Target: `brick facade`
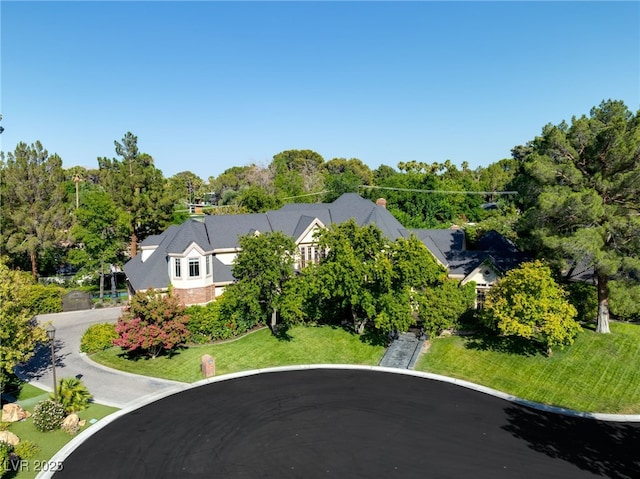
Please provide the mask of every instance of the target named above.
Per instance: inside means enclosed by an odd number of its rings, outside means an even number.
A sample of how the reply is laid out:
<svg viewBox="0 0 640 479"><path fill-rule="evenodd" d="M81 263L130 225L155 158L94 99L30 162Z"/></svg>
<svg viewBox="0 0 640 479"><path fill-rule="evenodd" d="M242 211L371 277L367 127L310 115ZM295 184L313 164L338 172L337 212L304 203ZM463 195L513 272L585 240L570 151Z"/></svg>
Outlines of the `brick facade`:
<svg viewBox="0 0 640 479"><path fill-rule="evenodd" d="M205 287L185 289L173 288L172 292L177 297L186 305L203 304L213 301L215 298L215 285L209 285Z"/></svg>

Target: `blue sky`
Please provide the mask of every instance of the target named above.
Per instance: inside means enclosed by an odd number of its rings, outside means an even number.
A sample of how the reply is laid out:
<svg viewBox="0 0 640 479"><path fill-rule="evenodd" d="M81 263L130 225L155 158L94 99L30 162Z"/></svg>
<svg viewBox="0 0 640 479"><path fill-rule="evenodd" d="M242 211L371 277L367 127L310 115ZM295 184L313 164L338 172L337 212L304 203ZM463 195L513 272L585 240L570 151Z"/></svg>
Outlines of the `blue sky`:
<svg viewBox="0 0 640 479"><path fill-rule="evenodd" d="M267 165L275 154L288 149L312 149L328 160L337 157L358 158L373 168L408 161L469 163L473 167L486 165L510 156L511 148L535 138L546 123L558 123L586 113L607 98L623 100L632 111L640 109L640 2L216 2L34 2L0 1L1 41L1 74L2 151L12 151L20 140L29 143L39 140L50 153L59 153L66 168L78 165L97 169L97 157L115 157L114 142L130 131L138 136L139 150L151 154L166 177L188 170L207 180L228 168L253 163Z"/></svg>

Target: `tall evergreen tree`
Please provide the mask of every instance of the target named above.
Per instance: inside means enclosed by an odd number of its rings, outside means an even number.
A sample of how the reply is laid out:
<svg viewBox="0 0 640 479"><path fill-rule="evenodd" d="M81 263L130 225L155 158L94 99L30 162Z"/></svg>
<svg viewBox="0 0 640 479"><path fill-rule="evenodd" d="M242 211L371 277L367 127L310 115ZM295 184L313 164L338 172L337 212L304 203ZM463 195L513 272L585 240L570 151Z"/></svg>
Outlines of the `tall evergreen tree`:
<svg viewBox="0 0 640 479"><path fill-rule="evenodd" d="M161 233L171 222L175 203L175 198L166 187L166 181L161 171L154 166L153 159L150 155L139 152L137 145L137 137L128 131L121 142L114 141L116 153L121 159L98 158L99 167L101 175L101 183L105 189L113 198L117 206L130 214L131 220L131 257L135 256L137 249L137 243L149 235Z"/></svg>
<svg viewBox="0 0 640 479"><path fill-rule="evenodd" d="M46 250L59 245L67 239L71 218L69 214L70 204L64 190L64 172L61 158L56 154L50 155L38 140L35 144L28 145L23 142L19 143L14 152L8 152L6 163L1 163L2 180L0 189L2 209L2 233L7 252L19 255L24 254L28 256L33 277L37 280L39 272L38 260Z"/></svg>
<svg viewBox="0 0 640 479"><path fill-rule="evenodd" d="M629 280L637 283L640 278L640 112L632 114L622 101L609 100L592 109L589 116L573 117L570 125L565 122L555 125L548 124L542 129L542 134L527 145L514 150L514 157L520 161L519 177L516 182L521 192L522 206L525 211L520 226L520 232L531 241L533 246L542 247L562 262L581 263L593 268L598 292L597 332L609 333L609 291L608 284L611 279Z"/></svg>

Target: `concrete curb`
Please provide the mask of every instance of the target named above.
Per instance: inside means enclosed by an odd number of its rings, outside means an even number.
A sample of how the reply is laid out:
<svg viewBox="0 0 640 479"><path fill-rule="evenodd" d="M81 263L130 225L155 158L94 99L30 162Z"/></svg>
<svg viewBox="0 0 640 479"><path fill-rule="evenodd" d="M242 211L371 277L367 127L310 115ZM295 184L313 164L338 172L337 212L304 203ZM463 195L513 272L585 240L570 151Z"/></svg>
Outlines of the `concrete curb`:
<svg viewBox="0 0 640 479"><path fill-rule="evenodd" d="M64 446L53 456L49 462L54 470L40 472L35 479L48 479L54 475L56 466L60 464L87 439L117 419L142 407L164 398L180 392L217 382L226 381L260 374L318 369L364 370L395 374L400 374L439 381L460 386L528 407L547 412L564 415L604 421L619 422L640 422L640 415L621 415L583 412L546 405L529 401L483 386L466 381L430 373L378 366L372 366L337 364L311 364L307 365L284 366L258 369L227 374L220 376L201 380L191 384L177 382L175 387L165 391L151 394L133 401L126 407L102 419L81 433Z"/></svg>

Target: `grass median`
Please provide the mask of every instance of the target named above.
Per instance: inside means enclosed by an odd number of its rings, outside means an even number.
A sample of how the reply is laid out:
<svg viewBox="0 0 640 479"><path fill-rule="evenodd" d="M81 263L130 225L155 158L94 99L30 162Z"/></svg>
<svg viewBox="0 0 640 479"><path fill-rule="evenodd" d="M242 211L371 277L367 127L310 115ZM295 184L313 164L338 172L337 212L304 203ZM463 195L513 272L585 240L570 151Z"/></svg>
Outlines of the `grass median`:
<svg viewBox="0 0 640 479"><path fill-rule="evenodd" d="M631 324L611 323L611 334L598 334L589 330L583 331L576 339L574 344L562 350L558 349L549 357L542 354L518 354L484 346L474 336L441 338L433 340L429 353L422 356L416 366L416 370L435 373L476 383L528 400L581 411L623 414L640 414L640 326Z"/></svg>
<svg viewBox="0 0 640 479"><path fill-rule="evenodd" d="M274 337L269 329L263 329L253 332L233 341L209 345L193 346L181 350L171 356L160 356L153 359L128 360L119 348L113 348L92 355L91 359L106 366L132 373L191 383L203 379L200 368L201 356L208 354L215 358L216 375L226 374L246 370L278 366L315 363L377 365L384 354L384 347L365 343L360 336L347 332L341 328L296 326L291 328L280 338Z"/></svg>

